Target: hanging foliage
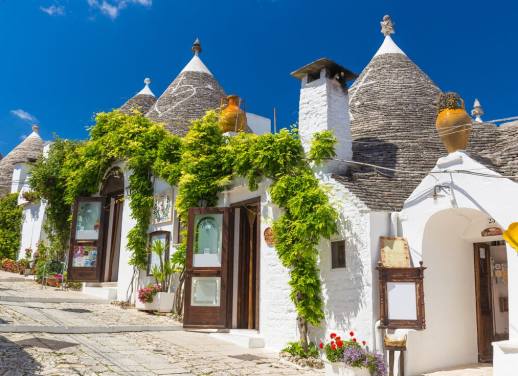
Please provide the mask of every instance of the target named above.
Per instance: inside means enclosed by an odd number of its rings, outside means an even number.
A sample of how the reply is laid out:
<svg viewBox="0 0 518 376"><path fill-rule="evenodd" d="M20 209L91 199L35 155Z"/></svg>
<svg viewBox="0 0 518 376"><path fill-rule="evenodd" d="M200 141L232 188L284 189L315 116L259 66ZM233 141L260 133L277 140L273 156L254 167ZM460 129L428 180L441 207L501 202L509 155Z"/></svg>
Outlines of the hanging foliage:
<svg viewBox="0 0 518 376"><path fill-rule="evenodd" d="M70 232L70 205L66 202L65 197L67 178L62 168L67 158L77 147L78 143L57 138L54 141L47 155L39 159L32 168L29 182L33 193L47 202L45 213L44 230L48 240L47 251L47 256L51 259L58 260L62 260L68 247Z"/></svg>
<svg viewBox="0 0 518 376"><path fill-rule="evenodd" d="M131 263L140 268L145 267L147 236L153 202L152 176L160 177L173 186L178 184L176 207L182 221L186 223L189 208L203 205L212 206L217 204L218 196L229 184L233 178L241 176L246 178L250 189L256 191L262 179L267 178L271 181L270 190L272 201L283 210L283 214L273 224L276 241L276 248L280 261L290 272L291 299L296 307L303 345L307 347L307 324L318 325L324 316L318 265L318 243L322 237L329 238L336 230L337 215L311 169L309 162L319 163L333 156L336 139L329 131L316 135L308 160L304 154L300 140L295 131L283 130L276 134L257 135L241 133L233 137L223 136L220 130L218 113L210 111L203 118L193 122L187 135L182 139L172 135L162 127L139 114L129 115L116 111L97 115L96 123L90 130L91 139L74 148L67 154L58 176L64 179L64 190L60 198L69 207L77 197L94 194L98 191L106 171L115 161L125 161L131 174L129 178L129 192L131 212L137 223L129 233L128 247L132 252ZM185 242L175 256L175 264L182 274L185 266Z"/></svg>
<svg viewBox="0 0 518 376"><path fill-rule="evenodd" d="M7 259L16 260L20 246L21 238L22 218L23 220L22 208L18 204L18 196L17 192L12 194L9 194L0 199L0 259L9 258Z"/></svg>

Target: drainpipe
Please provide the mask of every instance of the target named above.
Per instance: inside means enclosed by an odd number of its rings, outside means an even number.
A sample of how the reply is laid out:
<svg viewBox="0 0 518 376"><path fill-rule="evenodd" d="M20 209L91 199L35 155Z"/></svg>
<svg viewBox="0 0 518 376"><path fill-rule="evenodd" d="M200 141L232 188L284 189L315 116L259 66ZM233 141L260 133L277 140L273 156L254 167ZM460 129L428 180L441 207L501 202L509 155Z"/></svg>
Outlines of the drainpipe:
<svg viewBox="0 0 518 376"><path fill-rule="evenodd" d="M390 232L393 237L399 236L399 213L397 212L391 212L390 215Z"/></svg>

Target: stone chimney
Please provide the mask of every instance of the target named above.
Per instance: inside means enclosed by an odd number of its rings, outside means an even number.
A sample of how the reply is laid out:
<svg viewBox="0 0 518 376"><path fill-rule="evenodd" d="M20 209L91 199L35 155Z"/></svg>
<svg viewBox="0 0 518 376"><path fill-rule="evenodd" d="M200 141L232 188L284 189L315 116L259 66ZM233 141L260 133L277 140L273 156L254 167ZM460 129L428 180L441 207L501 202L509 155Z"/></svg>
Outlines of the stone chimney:
<svg viewBox="0 0 518 376"><path fill-rule="evenodd" d="M326 58L322 58L293 72L292 75L301 81L301 86L299 108L299 132L305 152L309 151L314 133L331 130L337 139L336 152L336 159L347 160L352 160L352 148L350 124L349 103L348 91L346 82L357 77L351 71ZM325 172L343 174L347 169L347 164L339 161L328 161L325 167Z"/></svg>

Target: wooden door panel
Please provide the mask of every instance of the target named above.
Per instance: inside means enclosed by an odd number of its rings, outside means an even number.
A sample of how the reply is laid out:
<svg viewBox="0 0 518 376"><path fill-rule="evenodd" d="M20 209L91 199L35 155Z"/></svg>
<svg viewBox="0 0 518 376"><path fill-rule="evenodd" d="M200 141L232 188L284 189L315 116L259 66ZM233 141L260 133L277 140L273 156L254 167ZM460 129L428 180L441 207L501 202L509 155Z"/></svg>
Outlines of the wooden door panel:
<svg viewBox="0 0 518 376"><path fill-rule="evenodd" d="M77 198L73 211L72 229L69 256L68 275L70 280L88 282L93 281L97 282L101 280L103 243L104 206L105 200L101 197Z"/></svg>
<svg viewBox="0 0 518 376"><path fill-rule="evenodd" d="M488 362L492 361L492 357L493 323L491 280L490 246L485 243L478 243L474 245L476 297L477 305L477 330L479 362Z"/></svg>
<svg viewBox="0 0 518 376"><path fill-rule="evenodd" d="M188 239L186 266L185 295L184 327L223 328L228 328L231 324L232 278L232 271L233 249L232 245L233 235L233 223L232 208L191 208L189 212Z"/></svg>

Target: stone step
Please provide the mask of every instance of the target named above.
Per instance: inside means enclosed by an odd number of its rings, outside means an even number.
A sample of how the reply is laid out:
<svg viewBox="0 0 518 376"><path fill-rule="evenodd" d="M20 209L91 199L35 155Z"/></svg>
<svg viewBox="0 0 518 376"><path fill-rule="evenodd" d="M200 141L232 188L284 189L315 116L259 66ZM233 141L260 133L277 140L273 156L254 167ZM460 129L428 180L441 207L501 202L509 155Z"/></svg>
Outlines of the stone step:
<svg viewBox="0 0 518 376"><path fill-rule="evenodd" d="M248 348L265 348L265 342L264 337L261 336L257 330L236 329L232 329L227 332L221 332L211 333L210 336L225 341L232 343L241 347Z"/></svg>
<svg viewBox="0 0 518 376"><path fill-rule="evenodd" d="M85 284L83 287L82 292L87 295L94 296L100 299L110 301L117 301L117 287L105 286L87 286L90 284Z"/></svg>

